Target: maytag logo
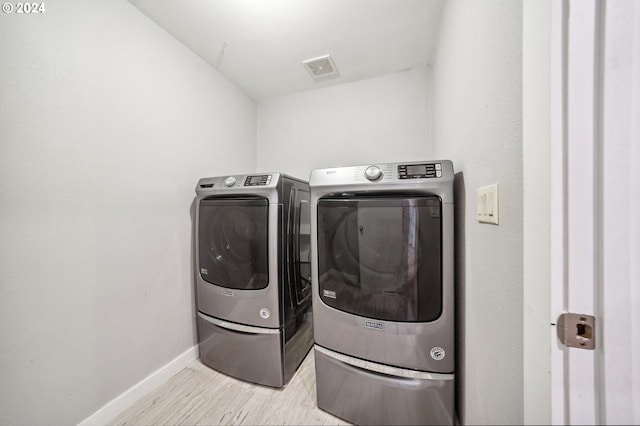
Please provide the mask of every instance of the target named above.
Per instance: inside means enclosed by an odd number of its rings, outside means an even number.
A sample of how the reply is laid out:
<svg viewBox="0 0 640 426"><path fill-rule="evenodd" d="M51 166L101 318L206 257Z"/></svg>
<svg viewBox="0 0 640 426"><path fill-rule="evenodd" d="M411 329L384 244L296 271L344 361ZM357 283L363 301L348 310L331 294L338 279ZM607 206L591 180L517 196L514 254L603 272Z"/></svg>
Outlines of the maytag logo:
<svg viewBox="0 0 640 426"><path fill-rule="evenodd" d="M234 291L232 290L227 289L223 289L222 292L223 295L228 296L234 296Z"/></svg>
<svg viewBox="0 0 640 426"><path fill-rule="evenodd" d="M323 289L323 295L328 298L336 299L336 292L334 291Z"/></svg>
<svg viewBox="0 0 640 426"><path fill-rule="evenodd" d="M375 321L374 321L369 320L365 321L365 327L373 329L382 330L384 330L384 323Z"/></svg>

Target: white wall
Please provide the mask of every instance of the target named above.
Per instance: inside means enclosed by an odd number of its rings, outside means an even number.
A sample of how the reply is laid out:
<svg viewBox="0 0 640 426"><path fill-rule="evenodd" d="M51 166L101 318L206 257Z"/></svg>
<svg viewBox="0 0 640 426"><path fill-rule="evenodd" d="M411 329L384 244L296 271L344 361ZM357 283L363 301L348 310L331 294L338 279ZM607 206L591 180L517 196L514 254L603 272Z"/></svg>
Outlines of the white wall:
<svg viewBox="0 0 640 426"><path fill-rule="evenodd" d="M523 334L524 424L551 424L551 414L550 336L551 330L550 247L551 243L550 232L550 114L551 4L555 0L523 0L523 218Z"/></svg>
<svg viewBox="0 0 640 426"><path fill-rule="evenodd" d="M46 12L41 15L0 14L0 311L0 424L75 424L195 344L191 249L192 203L198 177L256 170L256 105L209 66L124 0L45 2Z"/></svg>
<svg viewBox="0 0 640 426"><path fill-rule="evenodd" d="M429 68L424 67L381 77L264 100L258 103L258 170L263 171L281 171L307 180L313 168L413 160L430 158L430 118Z"/></svg>
<svg viewBox="0 0 640 426"><path fill-rule="evenodd" d="M434 157L451 159L458 174L456 180L458 221L457 226L459 322L458 409L463 424L523 424L523 283L522 214L522 3L510 0L463 1L449 0L444 7L439 43L432 70L433 148ZM476 188L494 183L499 183L499 226L481 224L476 221Z"/></svg>

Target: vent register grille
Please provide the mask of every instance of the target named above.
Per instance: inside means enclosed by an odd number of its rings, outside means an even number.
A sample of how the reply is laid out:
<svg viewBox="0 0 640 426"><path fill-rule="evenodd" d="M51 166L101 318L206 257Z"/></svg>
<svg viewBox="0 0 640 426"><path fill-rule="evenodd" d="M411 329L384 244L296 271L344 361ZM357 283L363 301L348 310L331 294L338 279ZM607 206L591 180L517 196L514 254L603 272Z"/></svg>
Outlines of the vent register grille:
<svg viewBox="0 0 640 426"><path fill-rule="evenodd" d="M326 55L320 57L303 61L303 64L312 78L316 81L322 81L339 77L339 73L331 56L330 55Z"/></svg>

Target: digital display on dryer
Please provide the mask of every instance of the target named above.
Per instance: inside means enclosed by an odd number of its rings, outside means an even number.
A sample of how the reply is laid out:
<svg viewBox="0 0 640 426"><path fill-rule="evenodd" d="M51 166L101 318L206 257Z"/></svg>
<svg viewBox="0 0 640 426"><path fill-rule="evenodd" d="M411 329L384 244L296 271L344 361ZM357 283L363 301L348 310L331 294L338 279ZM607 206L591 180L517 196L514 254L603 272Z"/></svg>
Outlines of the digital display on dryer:
<svg viewBox="0 0 640 426"><path fill-rule="evenodd" d="M406 171L408 175L425 175L427 172L427 166L424 164L420 165L409 165L406 167Z"/></svg>
<svg viewBox="0 0 640 426"><path fill-rule="evenodd" d="M245 181L244 186L265 186L269 184L271 180L271 175L258 175L254 176L248 176Z"/></svg>
<svg viewBox="0 0 640 426"><path fill-rule="evenodd" d="M412 179L433 178L437 178L442 177L442 163L427 163L423 164L418 164L398 165L398 175L399 179Z"/></svg>

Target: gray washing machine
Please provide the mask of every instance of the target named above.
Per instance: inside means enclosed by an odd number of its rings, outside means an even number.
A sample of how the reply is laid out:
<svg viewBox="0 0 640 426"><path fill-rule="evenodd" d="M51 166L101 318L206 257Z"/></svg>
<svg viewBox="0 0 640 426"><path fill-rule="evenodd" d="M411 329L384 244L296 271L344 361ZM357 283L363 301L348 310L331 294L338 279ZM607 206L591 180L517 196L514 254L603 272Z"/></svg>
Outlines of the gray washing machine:
<svg viewBox="0 0 640 426"><path fill-rule="evenodd" d="M205 365L231 376L253 383L279 388L286 385L313 345L312 317L311 312L309 193L308 183L281 173L268 173L202 178L196 188L196 241L195 245L198 337L200 359Z"/></svg>
<svg viewBox="0 0 640 426"><path fill-rule="evenodd" d="M312 279L317 398L318 407L355 424L453 424L455 419L454 286L454 171L451 161L442 160L343 167L313 170L310 177L311 199Z"/></svg>

